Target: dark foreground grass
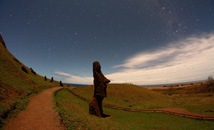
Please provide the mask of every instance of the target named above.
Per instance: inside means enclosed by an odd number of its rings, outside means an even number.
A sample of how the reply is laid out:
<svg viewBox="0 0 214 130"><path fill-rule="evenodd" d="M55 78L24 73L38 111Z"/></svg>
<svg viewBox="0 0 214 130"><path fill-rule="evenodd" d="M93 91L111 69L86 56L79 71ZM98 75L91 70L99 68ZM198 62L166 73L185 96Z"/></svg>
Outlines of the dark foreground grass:
<svg viewBox="0 0 214 130"><path fill-rule="evenodd" d="M112 109L106 108L104 108L104 113L110 115L109 117L105 118L99 118L88 114L88 102L86 102L78 98L65 89L63 89L56 94L56 100L58 103L58 109L63 119L63 123L65 124L68 129L90 129L94 130L99 129L120 129L122 130L127 129L152 130L156 129L159 130L179 130L183 129L192 130L190 129L199 130L210 130L214 129L214 122L212 121L205 121L192 119L171 115L160 113L144 113L130 112Z"/></svg>

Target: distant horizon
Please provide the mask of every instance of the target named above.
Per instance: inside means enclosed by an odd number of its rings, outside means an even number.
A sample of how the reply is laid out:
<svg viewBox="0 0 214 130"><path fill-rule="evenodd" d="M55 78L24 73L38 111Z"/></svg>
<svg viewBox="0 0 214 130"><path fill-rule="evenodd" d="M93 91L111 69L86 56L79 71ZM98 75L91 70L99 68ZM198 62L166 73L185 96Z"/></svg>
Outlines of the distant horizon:
<svg viewBox="0 0 214 130"><path fill-rule="evenodd" d="M142 86L143 87L147 87L160 86L164 86L177 85L188 84L195 83L206 82L206 80L200 80L198 81L191 81L187 82L175 83L162 84L158 84L144 85L133 84L134 85ZM74 85L79 86L89 86L94 84L83 84L69 83L65 83L63 84L71 85L76 86ZM108 83L111 84L131 84L133 83Z"/></svg>

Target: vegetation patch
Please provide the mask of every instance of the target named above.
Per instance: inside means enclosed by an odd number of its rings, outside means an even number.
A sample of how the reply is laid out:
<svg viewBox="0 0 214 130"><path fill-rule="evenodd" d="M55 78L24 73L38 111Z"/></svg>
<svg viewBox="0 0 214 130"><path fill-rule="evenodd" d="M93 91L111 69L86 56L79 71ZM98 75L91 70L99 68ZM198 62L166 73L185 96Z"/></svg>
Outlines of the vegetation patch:
<svg viewBox="0 0 214 130"><path fill-rule="evenodd" d="M148 109L154 109L170 107L186 108L189 111L194 113L207 114L214 114L214 93L212 92L206 93L208 92L204 91L200 93L194 93L195 89L195 86L191 86L190 88L177 88L169 87L169 89L154 89L153 91L139 86L134 85L120 84L110 84L107 88L107 98L105 98L103 102L105 104L109 104L118 107L128 108L135 109L139 109L143 110ZM71 91L73 91L77 94L88 100L90 100L93 95L93 91L94 87L92 86L88 86L86 87L82 87L76 88ZM197 90L202 89L202 90L205 88L198 87Z"/></svg>
<svg viewBox="0 0 214 130"><path fill-rule="evenodd" d="M108 104L115 106L126 108L141 109L154 109L166 107L169 107L172 102L173 101L169 99L167 95L163 95L152 91L142 87L136 85L126 84L109 84L107 88L107 99L106 97L103 101L103 103ZM89 86L87 87L80 87L73 90L73 91L79 95L83 96L85 98L90 100L92 98L94 90L94 86Z"/></svg>
<svg viewBox="0 0 214 130"><path fill-rule="evenodd" d="M207 130L212 129L214 128L213 123L213 121L204 121L175 116L166 114L158 113L146 113L130 112L112 109L106 108L104 106L104 113L111 116L104 118L99 118L95 116L89 114L89 103L75 96L65 89L63 89L56 94L56 100L58 103L58 109L62 115L61 115L63 119L63 123L65 124L68 129L112 129L117 130L124 129L122 130L135 129L143 129L147 130L156 129L167 129L171 130L190 129L198 130L202 129Z"/></svg>
<svg viewBox="0 0 214 130"><path fill-rule="evenodd" d="M28 73L32 71L27 67L25 66L17 59L1 44L0 45L0 128L4 125L7 119L15 116L19 111L23 110L28 103L28 97L32 94L36 94L40 92L44 89L56 86L59 86L59 83L55 81L51 83L50 82L50 78L49 80L48 78L46 82L43 77L37 74L36 76L34 73Z"/></svg>

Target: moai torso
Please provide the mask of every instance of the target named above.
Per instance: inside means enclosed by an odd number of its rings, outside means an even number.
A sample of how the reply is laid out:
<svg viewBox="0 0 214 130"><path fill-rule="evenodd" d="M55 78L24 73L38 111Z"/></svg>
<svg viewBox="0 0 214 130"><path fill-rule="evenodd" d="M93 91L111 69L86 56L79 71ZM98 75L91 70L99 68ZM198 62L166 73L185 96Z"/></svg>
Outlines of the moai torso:
<svg viewBox="0 0 214 130"><path fill-rule="evenodd" d="M105 85L111 81L105 77L101 71L101 66L98 61L95 61L93 64L93 68L94 84L95 87L94 92L94 97L98 96L107 97L107 95L106 91L107 85Z"/></svg>

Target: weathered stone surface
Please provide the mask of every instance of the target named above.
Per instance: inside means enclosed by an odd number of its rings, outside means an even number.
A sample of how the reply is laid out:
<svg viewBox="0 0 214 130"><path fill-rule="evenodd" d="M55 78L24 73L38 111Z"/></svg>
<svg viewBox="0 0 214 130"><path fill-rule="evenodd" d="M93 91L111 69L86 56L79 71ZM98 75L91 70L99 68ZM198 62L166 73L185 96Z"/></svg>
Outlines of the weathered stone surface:
<svg viewBox="0 0 214 130"><path fill-rule="evenodd" d="M103 117L103 113L102 104L103 97L101 97L101 99L96 97L92 97L92 98L89 102L89 113L93 115L95 115L99 117Z"/></svg>
<svg viewBox="0 0 214 130"><path fill-rule="evenodd" d="M7 48L5 43L0 33L0 41L3 45L6 49Z"/></svg>
<svg viewBox="0 0 214 130"><path fill-rule="evenodd" d="M99 62L97 61L96 60L93 64L93 69L94 85L95 87L94 91L94 95L92 99L90 100L89 105L89 113L95 115L99 117L104 117L102 106L103 99L108 96L107 95L106 91L107 85L107 84L111 81L107 79L103 74L101 70L101 66Z"/></svg>
<svg viewBox="0 0 214 130"><path fill-rule="evenodd" d="M94 96L98 95L100 96L107 97L106 90L107 86L107 82L108 83L111 81L107 79L103 74L101 70L101 66L99 62L97 61L96 60L93 64L93 70L94 84L95 88L94 92Z"/></svg>

